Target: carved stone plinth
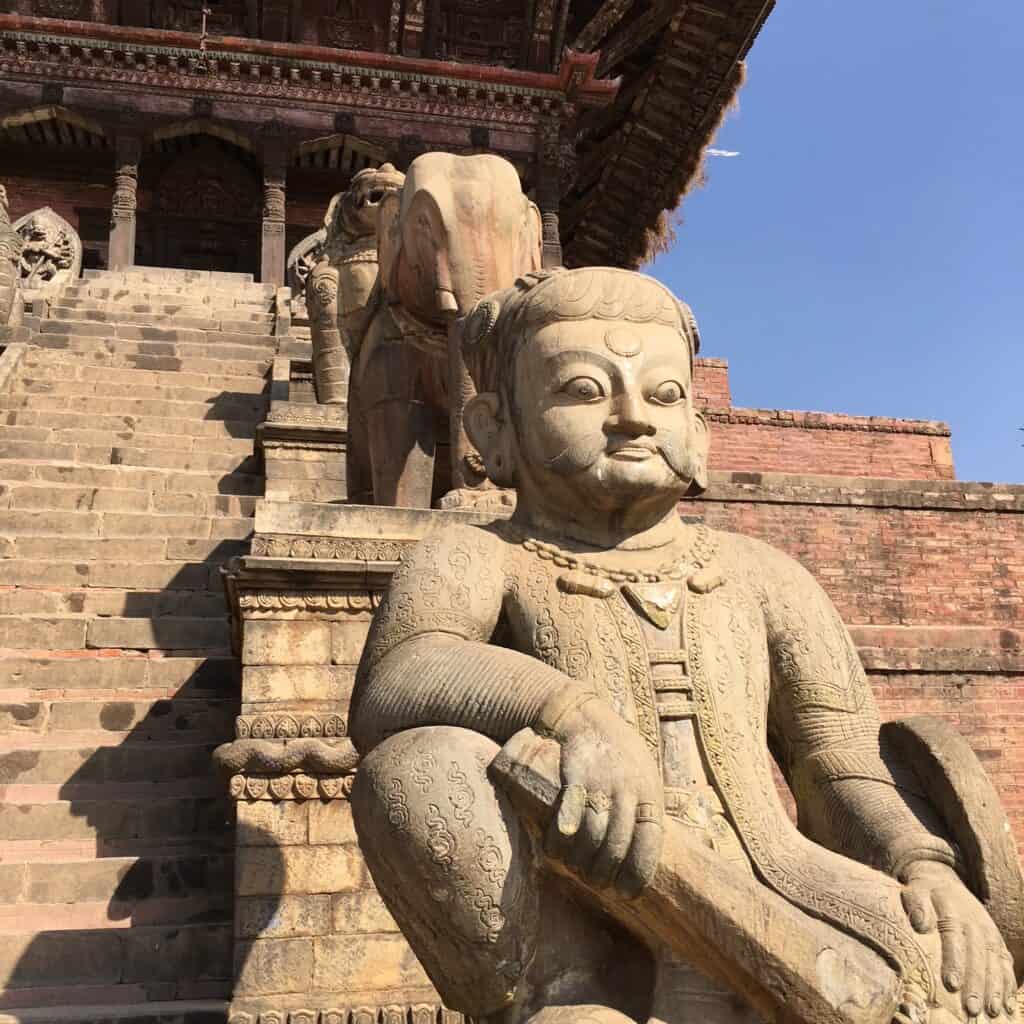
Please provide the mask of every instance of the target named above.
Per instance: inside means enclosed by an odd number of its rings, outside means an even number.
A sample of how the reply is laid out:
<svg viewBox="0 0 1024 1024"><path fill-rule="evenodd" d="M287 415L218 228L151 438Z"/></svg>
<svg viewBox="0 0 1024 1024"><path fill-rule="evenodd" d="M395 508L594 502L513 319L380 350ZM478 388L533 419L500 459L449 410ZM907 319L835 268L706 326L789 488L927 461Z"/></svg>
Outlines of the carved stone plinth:
<svg viewBox="0 0 1024 1024"><path fill-rule="evenodd" d="M280 357L275 360L271 407L266 422L260 426L257 440L264 459L266 497L275 501L318 502L341 501L347 498L346 453L348 442L347 404L317 405L313 393L313 373L311 364L305 360Z"/></svg>
<svg viewBox="0 0 1024 1024"><path fill-rule="evenodd" d="M348 797L357 758L346 733L347 707L357 665L373 611L402 554L439 518L456 522L486 522L486 517L468 514L265 501L258 506L251 554L232 562L225 574L243 677L236 741L218 749L216 760L237 804L235 922L235 984L229 1019L237 1024L455 1024L457 1016L442 1008L437 996L373 887L356 840Z"/></svg>

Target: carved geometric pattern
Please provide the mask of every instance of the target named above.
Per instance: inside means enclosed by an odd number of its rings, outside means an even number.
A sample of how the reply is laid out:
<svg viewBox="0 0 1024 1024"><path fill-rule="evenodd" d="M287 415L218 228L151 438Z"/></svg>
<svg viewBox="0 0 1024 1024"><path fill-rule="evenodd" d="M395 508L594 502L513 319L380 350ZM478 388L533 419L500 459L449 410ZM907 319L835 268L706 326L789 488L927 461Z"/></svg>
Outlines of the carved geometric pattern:
<svg viewBox="0 0 1024 1024"><path fill-rule="evenodd" d="M229 795L236 800L264 801L341 800L349 798L355 774L339 775L313 775L299 772L273 776L262 776L237 774L231 777L229 784Z"/></svg>
<svg viewBox="0 0 1024 1024"><path fill-rule="evenodd" d="M346 721L341 715L333 714L295 712L294 714L265 714L250 716L240 716L236 718L236 734L240 738L269 739L273 738L282 739L326 737L331 738L346 736Z"/></svg>
<svg viewBox="0 0 1024 1024"><path fill-rule="evenodd" d="M256 536L252 542L251 555L281 558L383 562L398 562L415 545L415 541L401 541L366 539L332 538L280 535Z"/></svg>
<svg viewBox="0 0 1024 1024"><path fill-rule="evenodd" d="M375 593L327 592L268 592L248 591L240 594L239 607L246 613L276 613L288 611L341 612L352 614L372 613L380 603L380 596Z"/></svg>

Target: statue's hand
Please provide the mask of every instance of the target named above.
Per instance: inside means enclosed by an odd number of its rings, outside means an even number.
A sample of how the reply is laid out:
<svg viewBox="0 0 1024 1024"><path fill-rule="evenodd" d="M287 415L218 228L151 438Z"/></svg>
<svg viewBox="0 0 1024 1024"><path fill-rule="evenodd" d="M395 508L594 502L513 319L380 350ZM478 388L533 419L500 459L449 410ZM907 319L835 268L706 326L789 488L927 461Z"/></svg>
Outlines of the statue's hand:
<svg viewBox="0 0 1024 1024"><path fill-rule="evenodd" d="M587 702L560 720L555 736L561 746L562 792L544 844L547 854L567 864L589 884L599 889L613 887L626 898L635 897L652 880L661 853L664 798L658 767L638 734L608 705L597 699Z"/></svg>
<svg viewBox="0 0 1024 1024"><path fill-rule="evenodd" d="M912 864L905 873L905 888L902 895L904 907L915 930L923 934L938 929L941 945L943 983L950 992L960 992L964 1009L969 1017L977 1017L984 1010L990 1018L1014 1016L1017 987L1013 973L1012 960L995 925L984 908L949 866L937 862L919 861Z"/></svg>

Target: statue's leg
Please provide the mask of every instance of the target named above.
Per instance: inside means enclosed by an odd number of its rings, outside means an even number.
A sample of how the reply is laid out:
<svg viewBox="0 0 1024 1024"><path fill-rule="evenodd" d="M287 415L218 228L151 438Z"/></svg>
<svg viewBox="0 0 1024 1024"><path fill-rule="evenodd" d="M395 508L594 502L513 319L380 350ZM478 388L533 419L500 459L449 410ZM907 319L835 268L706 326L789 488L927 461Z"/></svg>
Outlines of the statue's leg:
<svg viewBox="0 0 1024 1024"><path fill-rule="evenodd" d="M497 791L487 777L487 767L499 748L493 741L468 729L429 727L404 731L382 742L361 763L352 792L352 806L362 850L378 890L447 1005L475 1017L488 1017L496 1024L518 1024L550 1005L599 1005L628 1010L650 1006L650 955L604 916L569 899L561 882L541 871L532 841L504 794Z"/></svg>
<svg viewBox="0 0 1024 1024"><path fill-rule="evenodd" d="M436 437L436 412L425 398L420 362L423 357L411 347L402 343L383 343L367 359L361 381L361 399L366 418L375 503L379 505L430 508L432 494Z"/></svg>

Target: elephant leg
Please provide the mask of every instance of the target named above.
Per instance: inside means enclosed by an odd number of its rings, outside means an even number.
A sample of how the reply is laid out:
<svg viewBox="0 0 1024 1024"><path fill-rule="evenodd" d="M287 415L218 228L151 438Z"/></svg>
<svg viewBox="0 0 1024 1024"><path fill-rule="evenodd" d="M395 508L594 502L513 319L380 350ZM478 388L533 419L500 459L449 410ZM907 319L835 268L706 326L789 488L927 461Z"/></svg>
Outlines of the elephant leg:
<svg viewBox="0 0 1024 1024"><path fill-rule="evenodd" d="M349 503L358 504L374 504L373 485L369 457L368 427L365 412L362 407L360 391L354 384L349 388L348 407L348 432L346 450L346 492Z"/></svg>
<svg viewBox="0 0 1024 1024"><path fill-rule="evenodd" d="M435 455L435 416L433 411L423 403L400 398L381 401L370 410L367 416L374 500L377 505L430 508L431 504Z"/></svg>

